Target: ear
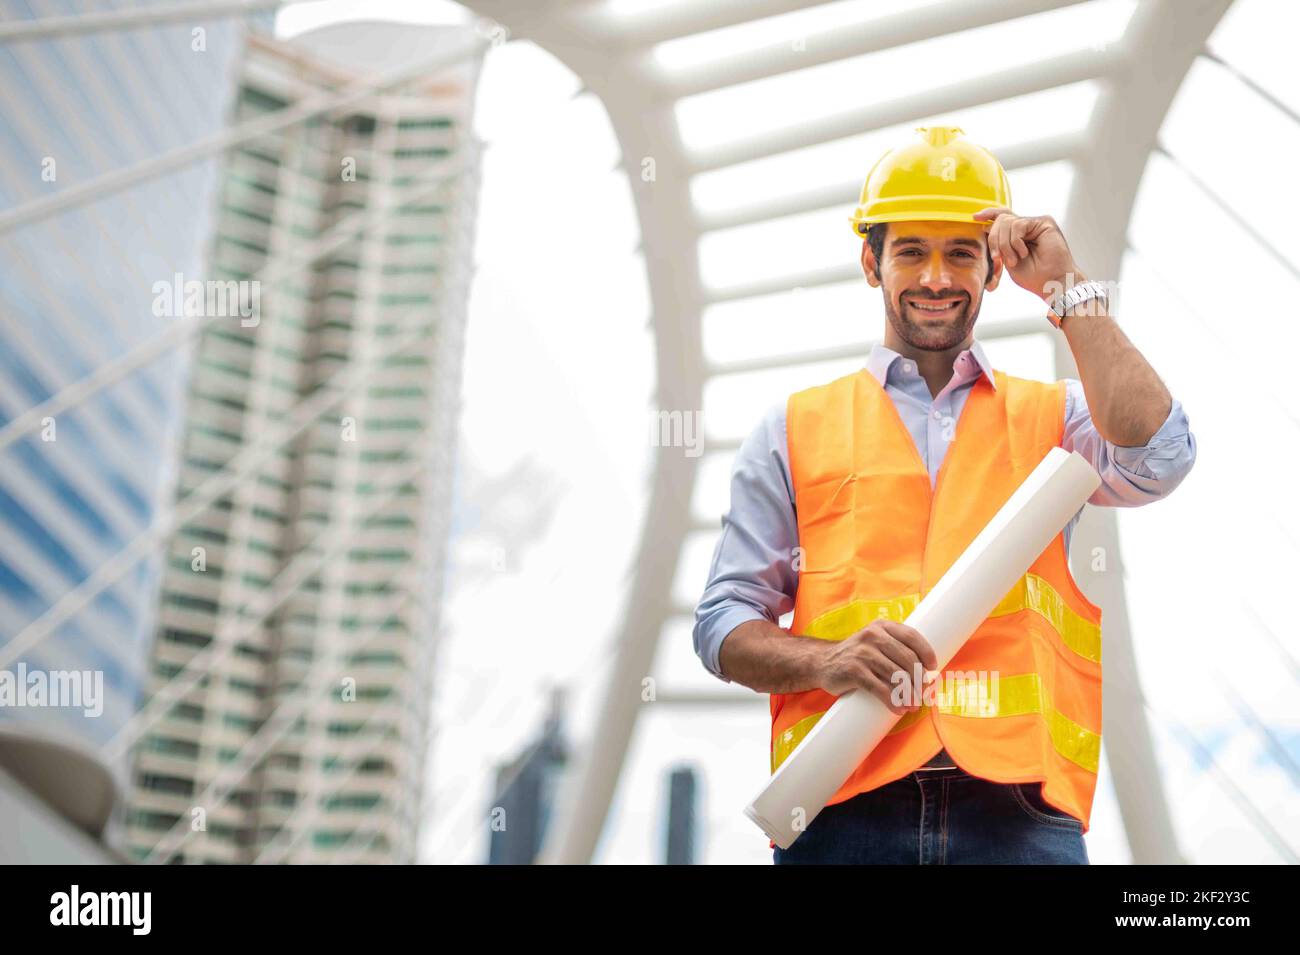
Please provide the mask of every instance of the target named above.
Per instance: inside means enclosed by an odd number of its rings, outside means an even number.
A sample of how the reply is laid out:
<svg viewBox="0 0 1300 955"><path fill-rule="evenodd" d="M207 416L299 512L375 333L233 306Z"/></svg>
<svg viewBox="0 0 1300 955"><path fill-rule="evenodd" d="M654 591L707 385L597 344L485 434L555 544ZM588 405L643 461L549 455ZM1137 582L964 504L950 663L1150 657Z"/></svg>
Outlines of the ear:
<svg viewBox="0 0 1300 955"><path fill-rule="evenodd" d="M861 263L867 281L873 287L879 287L881 282L876 275L878 264L869 242L864 236L862 246Z"/></svg>

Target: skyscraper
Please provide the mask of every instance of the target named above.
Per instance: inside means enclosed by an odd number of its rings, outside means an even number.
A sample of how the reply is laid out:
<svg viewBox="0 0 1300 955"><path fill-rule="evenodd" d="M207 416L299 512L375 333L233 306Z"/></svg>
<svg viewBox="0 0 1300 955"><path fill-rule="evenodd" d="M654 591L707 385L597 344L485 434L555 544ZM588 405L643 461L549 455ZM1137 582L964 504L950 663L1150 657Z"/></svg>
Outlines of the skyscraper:
<svg viewBox="0 0 1300 955"><path fill-rule="evenodd" d="M404 68L456 60L241 146L226 156L208 283L175 295L179 303L193 291L206 315L189 386L175 506L185 518L169 542L153 650L151 691L142 712L127 835L134 855L159 861L410 861L414 854L449 503L477 169L470 119L482 48L471 28L351 22L280 41L249 37L232 122L242 124ZM239 477L191 517L188 510L232 471Z"/></svg>
<svg viewBox="0 0 1300 955"><path fill-rule="evenodd" d="M178 361L150 362L64 411L35 417L33 427L18 430L15 419L169 329L172 319L152 313L153 285L160 279L196 269L209 228L214 162L192 163L125 189L93 193L72 208L0 231L0 427L11 426L0 443L0 668L11 674L95 673L103 682L96 708L0 701L0 720L54 733L93 752L118 734L138 703L157 565L148 558L122 563L122 573L67 619L48 628L52 608L147 529L155 518L178 396ZM0 213L11 213L207 137L221 128L233 84L230 72L244 27L239 19L159 24L14 37L0 44ZM0 22L16 27L73 13L68 4L49 0L0 0Z"/></svg>

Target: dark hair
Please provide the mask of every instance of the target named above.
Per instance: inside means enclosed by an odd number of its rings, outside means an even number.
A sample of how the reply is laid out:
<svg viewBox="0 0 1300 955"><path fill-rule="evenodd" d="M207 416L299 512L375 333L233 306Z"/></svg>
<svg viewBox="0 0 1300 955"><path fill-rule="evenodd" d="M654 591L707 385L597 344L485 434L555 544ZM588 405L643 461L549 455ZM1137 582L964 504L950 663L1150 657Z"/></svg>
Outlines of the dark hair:
<svg viewBox="0 0 1300 955"><path fill-rule="evenodd" d="M875 270L877 278L881 279L880 263L883 258L884 245L888 223L874 223L869 227L866 237L875 258L876 265ZM986 239L986 261L987 267L985 282L992 275L994 267L990 249Z"/></svg>

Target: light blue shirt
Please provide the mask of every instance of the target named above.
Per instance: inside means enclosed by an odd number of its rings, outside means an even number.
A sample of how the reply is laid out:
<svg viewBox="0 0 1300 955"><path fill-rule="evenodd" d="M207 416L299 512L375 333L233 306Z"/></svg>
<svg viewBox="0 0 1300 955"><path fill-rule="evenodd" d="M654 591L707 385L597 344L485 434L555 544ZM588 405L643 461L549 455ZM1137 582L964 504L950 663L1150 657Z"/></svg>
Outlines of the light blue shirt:
<svg viewBox="0 0 1300 955"><path fill-rule="evenodd" d="M793 607L797 584L792 555L799 542L787 448L785 402L771 408L741 446L732 470L730 508L722 519L722 531L715 548L706 588L695 612L694 649L709 672L728 683L719 668L719 652L725 637L738 625L757 618L775 622ZM1167 495L1189 474L1197 448L1184 411L1176 398L1164 423L1143 447L1118 447L1102 437L1093 424L1081 382L1067 378L1062 448L1078 452L1097 469L1103 482L1087 502L1099 506L1125 507L1145 505ZM993 372L978 340L954 359L952 378L934 398L914 362L882 345L873 346L865 366L890 396L927 466L933 486L971 387L982 374L993 383ZM1081 507L1064 530L1067 555L1072 531L1082 512Z"/></svg>

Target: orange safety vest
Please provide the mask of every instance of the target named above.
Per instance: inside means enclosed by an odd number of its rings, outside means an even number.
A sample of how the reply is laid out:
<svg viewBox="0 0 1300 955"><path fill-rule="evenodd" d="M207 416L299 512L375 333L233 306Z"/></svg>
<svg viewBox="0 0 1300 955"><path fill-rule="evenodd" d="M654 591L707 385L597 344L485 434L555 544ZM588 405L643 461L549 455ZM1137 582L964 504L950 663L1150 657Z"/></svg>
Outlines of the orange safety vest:
<svg viewBox="0 0 1300 955"><path fill-rule="evenodd" d="M1037 382L994 372L996 387L983 376L972 386L932 491L929 473L891 399L869 371L864 370L790 396L787 409L788 448L801 552L791 633L831 640L845 639L880 617L902 622L1053 446L1061 444L1066 385ZM905 715L828 801L835 804L910 774L944 747L958 766L972 775L1003 783L1041 782L1044 800L1088 825L1098 772L1102 722L1101 610L1083 595L1070 573L1062 531L944 668L933 703ZM834 695L817 689L771 696L773 773L835 700Z"/></svg>

